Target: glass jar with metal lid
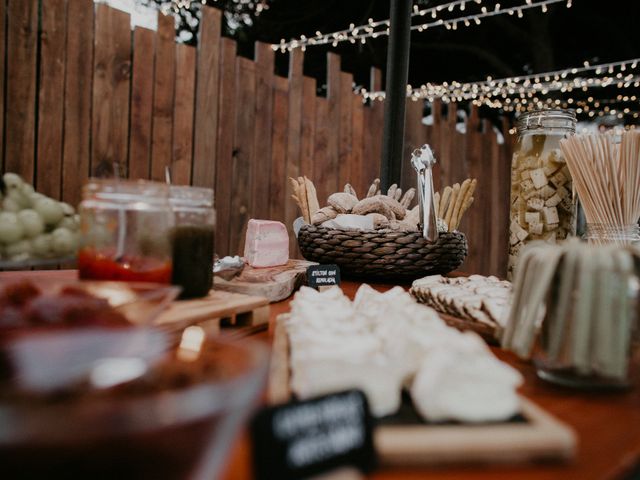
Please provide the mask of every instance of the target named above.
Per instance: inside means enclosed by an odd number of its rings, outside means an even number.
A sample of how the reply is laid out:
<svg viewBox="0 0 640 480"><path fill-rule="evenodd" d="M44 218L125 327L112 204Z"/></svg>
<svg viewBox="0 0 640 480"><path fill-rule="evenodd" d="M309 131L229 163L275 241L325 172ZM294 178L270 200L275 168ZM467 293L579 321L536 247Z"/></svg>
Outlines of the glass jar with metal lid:
<svg viewBox="0 0 640 480"><path fill-rule="evenodd" d="M81 245L78 257L79 278L99 280L117 280L164 283L170 283L172 271L170 231L174 223L174 218L169 202L169 188L166 184L144 181L131 181L116 179L92 179L83 187L83 199L79 207L81 227Z"/></svg>
<svg viewBox="0 0 640 480"><path fill-rule="evenodd" d="M542 240L552 243L575 234L576 224L576 201L572 186L572 180L560 147L560 140L575 133L576 117L572 110L557 110L529 111L521 115L517 122L518 136L513 155L511 177L508 278L512 277L518 256L525 244L534 240Z"/></svg>

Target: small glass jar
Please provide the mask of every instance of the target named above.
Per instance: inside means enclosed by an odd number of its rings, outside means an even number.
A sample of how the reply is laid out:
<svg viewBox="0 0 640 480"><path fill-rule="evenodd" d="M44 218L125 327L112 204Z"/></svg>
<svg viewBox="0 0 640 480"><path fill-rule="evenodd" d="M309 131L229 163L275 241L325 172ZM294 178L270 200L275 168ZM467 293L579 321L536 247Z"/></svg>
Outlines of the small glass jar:
<svg viewBox="0 0 640 480"><path fill-rule="evenodd" d="M214 193L212 189L183 186L171 186L170 191L170 204L175 216L175 225L171 232L173 268L172 283L182 287L181 298L192 298L206 296L213 286L214 238L215 221L214 200Z"/></svg>
<svg viewBox="0 0 640 480"><path fill-rule="evenodd" d="M640 245L640 226L636 224L630 225L624 225L596 224L592 223L587 225L585 234L581 237L587 242L595 244L616 244L621 246L628 245Z"/></svg>
<svg viewBox="0 0 640 480"><path fill-rule="evenodd" d="M170 233L174 220L169 203L169 188L165 184L145 181L130 181L115 179L92 179L83 187L83 199L79 208L81 228L81 244L78 256L79 275L81 279L136 281L141 282L170 283L172 272Z"/></svg>
<svg viewBox="0 0 640 480"><path fill-rule="evenodd" d="M529 242L535 240L544 240L552 244L576 233L576 201L570 174L560 147L560 140L575 133L576 121L575 113L570 110L545 110L523 113L517 121L518 137L513 154L511 176L510 217L510 232L508 270L508 278L512 279L518 257L523 247Z"/></svg>

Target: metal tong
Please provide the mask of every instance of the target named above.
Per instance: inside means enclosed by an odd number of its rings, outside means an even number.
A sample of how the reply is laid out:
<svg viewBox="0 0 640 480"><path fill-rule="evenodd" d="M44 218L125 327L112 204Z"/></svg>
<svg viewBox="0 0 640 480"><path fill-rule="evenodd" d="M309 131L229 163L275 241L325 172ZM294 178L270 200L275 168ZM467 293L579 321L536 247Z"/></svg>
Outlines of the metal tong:
<svg viewBox="0 0 640 480"><path fill-rule="evenodd" d="M423 237L430 242L436 242L438 239L438 233L436 215L434 203L433 173L432 168L436 161L432 151L426 143L419 149L414 150L412 154L411 163L417 173L417 177L419 201L420 221Z"/></svg>

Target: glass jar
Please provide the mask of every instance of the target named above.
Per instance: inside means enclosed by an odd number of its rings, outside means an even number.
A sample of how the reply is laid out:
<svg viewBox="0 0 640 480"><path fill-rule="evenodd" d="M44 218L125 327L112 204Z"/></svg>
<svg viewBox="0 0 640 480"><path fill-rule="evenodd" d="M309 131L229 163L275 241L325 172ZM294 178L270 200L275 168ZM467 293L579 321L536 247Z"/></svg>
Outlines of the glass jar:
<svg viewBox="0 0 640 480"><path fill-rule="evenodd" d="M214 241L215 213L213 206L214 198L213 189L183 186L171 186L170 191L170 204L175 216L175 225L171 232L173 268L172 283L182 287L181 298L192 298L206 296L213 285Z"/></svg>
<svg viewBox="0 0 640 480"><path fill-rule="evenodd" d="M510 231L508 269L508 278L512 279L518 257L524 245L533 240L544 240L552 244L576 233L576 201L570 174L560 147L560 140L575 133L576 121L575 113L570 110L544 110L524 113L520 116L517 123L518 137L513 154L511 176L510 217Z"/></svg>
<svg viewBox="0 0 640 480"><path fill-rule="evenodd" d="M616 244L621 246L626 245L640 245L640 228L637 224L620 226L621 225L599 224L592 223L587 225L585 234L581 237L586 241L595 244Z"/></svg>
<svg viewBox="0 0 640 480"><path fill-rule="evenodd" d="M170 233L174 220L169 203L169 188L166 184L143 181L130 181L115 179L92 179L83 187L83 199L79 208L81 228L81 238L78 259L79 276L83 279L104 280L117 280L162 283L170 283L172 272Z"/></svg>

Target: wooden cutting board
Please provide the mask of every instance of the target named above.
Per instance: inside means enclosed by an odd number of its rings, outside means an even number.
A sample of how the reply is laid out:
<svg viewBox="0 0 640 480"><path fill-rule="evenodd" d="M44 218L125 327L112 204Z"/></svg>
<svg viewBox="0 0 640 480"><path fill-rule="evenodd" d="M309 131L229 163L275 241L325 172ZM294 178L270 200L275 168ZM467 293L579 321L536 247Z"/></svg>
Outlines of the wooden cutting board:
<svg viewBox="0 0 640 480"><path fill-rule="evenodd" d="M567 426L527 399L522 398L521 420L500 423L484 424L430 424L417 420L410 422L401 421L395 424L384 419L376 428L374 434L375 447L382 465L419 466L458 463L498 463L531 462L542 460L565 460L574 456L577 442L574 432ZM277 318L273 348L268 393L270 403L280 403L288 401L292 398L290 387L289 342L284 323L287 315L282 315Z"/></svg>
<svg viewBox="0 0 640 480"><path fill-rule="evenodd" d="M267 328L269 319L269 300L264 297L247 295L216 290L212 290L207 297L199 299L174 301L156 320L156 325L172 331L179 331L191 325L197 325L203 327L208 334L213 335L220 333L221 331L238 336L248 335Z"/></svg>
<svg viewBox="0 0 640 480"><path fill-rule="evenodd" d="M229 281L216 276L214 280L214 286L215 290L221 290L268 298L270 302L276 302L287 298L306 282L306 271L308 267L317 263L301 260L291 259L286 265L276 267L256 268L246 265L241 274Z"/></svg>

